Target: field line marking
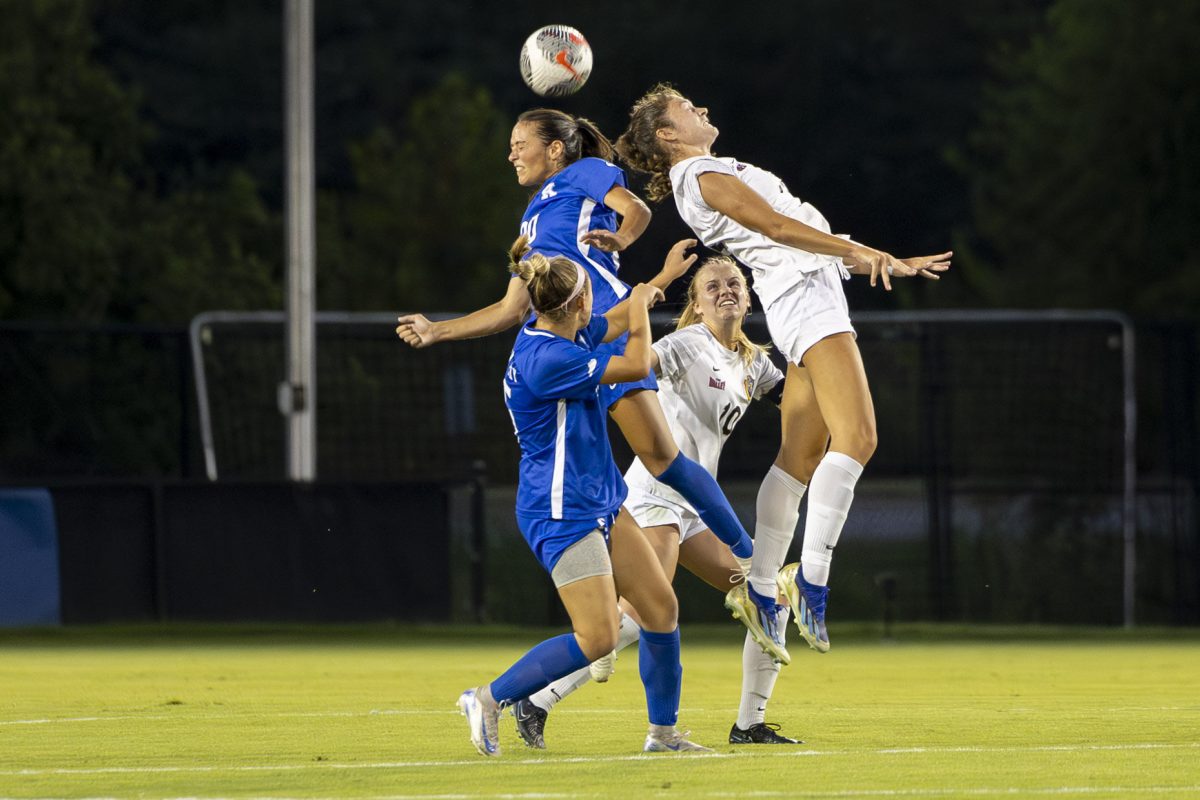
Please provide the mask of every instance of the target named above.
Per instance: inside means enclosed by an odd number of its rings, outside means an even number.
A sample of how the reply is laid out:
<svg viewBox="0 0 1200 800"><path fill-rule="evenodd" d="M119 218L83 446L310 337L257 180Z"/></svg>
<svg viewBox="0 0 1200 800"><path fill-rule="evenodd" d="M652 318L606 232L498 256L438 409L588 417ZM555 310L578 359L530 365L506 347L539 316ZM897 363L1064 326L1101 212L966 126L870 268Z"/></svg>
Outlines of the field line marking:
<svg viewBox="0 0 1200 800"><path fill-rule="evenodd" d="M164 714L146 715L128 714L124 715L0 720L0 726L33 725L65 723L103 722L115 720L234 719L254 717L263 718L351 718L381 716L457 716L461 713L452 708L448 710L436 709L373 709L366 711L317 712L286 712L264 713L252 711L224 713L187 714L171 715ZM635 715L641 712L637 709L599 709L579 708L558 710L555 714L584 715ZM1092 711L1117 713L1131 711L1200 712L1199 706L1134 707L1096 709ZM714 711L731 712L737 709L718 709L686 708L679 711L683 715L708 713ZM1034 712L1034 709L1000 709L1011 712ZM855 710L831 708L833 712Z"/></svg>
<svg viewBox="0 0 1200 800"><path fill-rule="evenodd" d="M177 715L158 714L152 715L124 715L0 720L0 726L32 725L133 720L232 719L253 718L352 718L382 716L419 716L423 715L450 716L460 716L460 712L454 709L446 710L393 709L387 710L373 709L368 711L324 712L288 712L266 713L251 711L215 714L187 714L183 712ZM573 709L559 710L559 714L584 715L633 715L644 714L644 709ZM706 713L705 709L684 709L679 713Z"/></svg>
<svg viewBox="0 0 1200 800"><path fill-rule="evenodd" d="M1184 786L1089 786L1021 787L920 788L805 791L805 797L820 798L982 796L1077 795L1108 794L1129 795L1192 793L1200 792L1200 785ZM496 800L549 800L555 798L579 798L602 797L607 795L547 792L507 793L439 793L367 796L360 800L470 800L474 798L492 798ZM793 791L743 791L739 792L717 791L692 791L689 796L718 798L735 797L766 798L796 796ZM339 800L335 798L296 798L272 795L268 796L253 796L245 800ZM222 796L209 797L191 795L167 800L227 800ZM115 800L112 795L83 800ZM671 792L654 792L655 796L671 796ZM1 796L0 800L17 800Z"/></svg>
<svg viewBox="0 0 1200 800"><path fill-rule="evenodd" d="M203 765L144 767L47 768L6 769L0 771L1 776L187 773L290 771L317 769L342 770L365 770L439 768L491 764L528 766L641 761L647 763L654 763L658 758L639 753L625 756L583 756L559 758L475 759L464 760L358 763L318 762L298 764L252 765L233 766ZM836 756L902 755L954 753L1141 751L1183 749L1200 749L1200 742L1185 743L1143 743L1096 745L1057 745L1014 747L924 747L865 750L805 750L765 753L703 753L689 754L686 759L773 758L804 758Z"/></svg>

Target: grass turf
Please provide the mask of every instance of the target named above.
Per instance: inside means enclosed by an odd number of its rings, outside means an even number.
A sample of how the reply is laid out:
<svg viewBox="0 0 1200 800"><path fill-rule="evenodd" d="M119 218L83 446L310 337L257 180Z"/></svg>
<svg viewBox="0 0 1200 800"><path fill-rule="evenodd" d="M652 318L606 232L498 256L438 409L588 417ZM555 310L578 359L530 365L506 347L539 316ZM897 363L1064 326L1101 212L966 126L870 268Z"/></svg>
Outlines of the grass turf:
<svg viewBox="0 0 1200 800"><path fill-rule="evenodd" d="M1080 795L1092 798L1200 797L1200 632L924 627L900 627L889 642L868 627L835 626L833 652L822 656L793 645L794 663L783 670L767 717L805 745L764 747L726 745L740 692L741 635L733 626L684 628L682 724L715 755L640 754L646 716L634 648L625 653L608 685L590 685L554 710L547 725L547 752L523 748L507 715L502 723L502 758L476 756L453 703L462 689L487 681L548 632L539 630L395 627L139 627L0 632L0 797L768 797L959 797Z"/></svg>

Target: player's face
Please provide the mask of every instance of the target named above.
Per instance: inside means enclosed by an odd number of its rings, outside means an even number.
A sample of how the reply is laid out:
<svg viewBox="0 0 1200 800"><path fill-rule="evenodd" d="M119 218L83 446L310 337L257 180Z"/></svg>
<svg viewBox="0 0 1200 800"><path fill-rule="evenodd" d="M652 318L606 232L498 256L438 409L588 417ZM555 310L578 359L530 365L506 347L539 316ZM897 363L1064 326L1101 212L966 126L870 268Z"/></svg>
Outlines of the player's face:
<svg viewBox="0 0 1200 800"><path fill-rule="evenodd" d="M749 309L749 297L744 277L735 266L722 264L705 267L697 276L698 286L696 302L697 311L704 320L713 322L735 320L741 320Z"/></svg>
<svg viewBox="0 0 1200 800"><path fill-rule="evenodd" d="M671 122L678 143L686 145L709 147L716 139L719 131L708 119L708 109L694 105L691 101L685 98L671 101L667 111L667 117Z"/></svg>
<svg viewBox="0 0 1200 800"><path fill-rule="evenodd" d="M540 186L545 180L558 171L556 162L551 155L551 149L555 143L546 146L537 135L536 127L533 123L521 122L514 126L510 139L510 151L508 159L514 167L518 182L521 186L530 187Z"/></svg>

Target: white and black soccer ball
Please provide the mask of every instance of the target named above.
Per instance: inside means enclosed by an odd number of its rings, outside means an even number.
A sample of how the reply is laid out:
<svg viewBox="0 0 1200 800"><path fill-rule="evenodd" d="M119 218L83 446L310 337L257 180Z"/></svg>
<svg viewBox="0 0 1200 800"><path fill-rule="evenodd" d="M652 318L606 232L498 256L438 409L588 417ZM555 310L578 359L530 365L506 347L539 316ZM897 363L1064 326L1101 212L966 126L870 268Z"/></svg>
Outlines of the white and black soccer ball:
<svg viewBox="0 0 1200 800"><path fill-rule="evenodd" d="M547 97L558 97L573 94L583 86L590 75L593 62L592 50L585 37L576 29L563 25L548 25L537 30L528 37L520 51L520 71L525 82L536 94Z"/></svg>

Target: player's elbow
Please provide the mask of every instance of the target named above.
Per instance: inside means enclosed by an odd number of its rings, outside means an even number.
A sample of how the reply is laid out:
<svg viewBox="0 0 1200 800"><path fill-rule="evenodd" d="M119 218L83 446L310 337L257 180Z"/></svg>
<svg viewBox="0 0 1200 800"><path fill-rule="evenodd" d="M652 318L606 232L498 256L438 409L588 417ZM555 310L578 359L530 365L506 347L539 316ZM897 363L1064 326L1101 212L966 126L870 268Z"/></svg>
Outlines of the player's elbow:
<svg viewBox="0 0 1200 800"><path fill-rule="evenodd" d="M528 310L528 304L512 302L504 303L502 301L500 309L499 320L503 326L502 330L514 327L523 323L526 317Z"/></svg>
<svg viewBox="0 0 1200 800"><path fill-rule="evenodd" d="M785 219L779 215L775 215L758 226L758 232L775 242L781 242L786 233Z"/></svg>
<svg viewBox="0 0 1200 800"><path fill-rule="evenodd" d="M648 225L653 215L651 208L640 198L635 196L632 215L643 221Z"/></svg>

